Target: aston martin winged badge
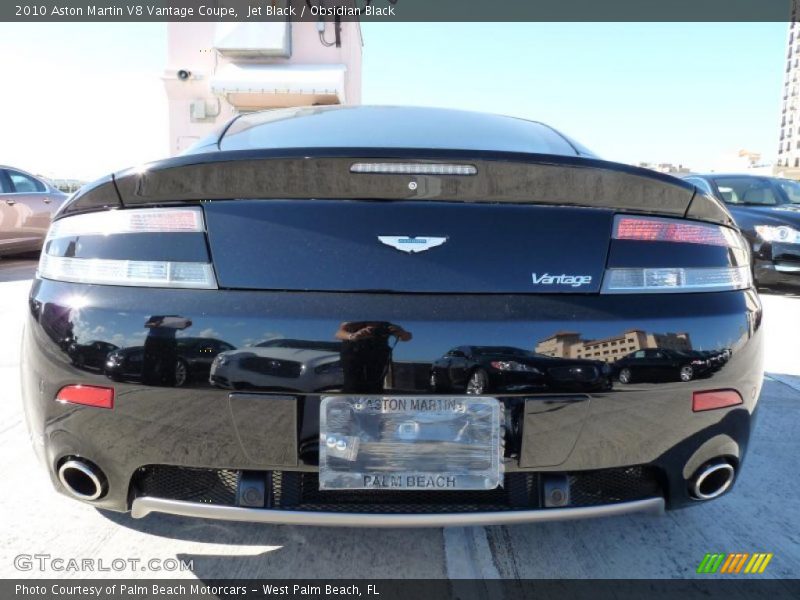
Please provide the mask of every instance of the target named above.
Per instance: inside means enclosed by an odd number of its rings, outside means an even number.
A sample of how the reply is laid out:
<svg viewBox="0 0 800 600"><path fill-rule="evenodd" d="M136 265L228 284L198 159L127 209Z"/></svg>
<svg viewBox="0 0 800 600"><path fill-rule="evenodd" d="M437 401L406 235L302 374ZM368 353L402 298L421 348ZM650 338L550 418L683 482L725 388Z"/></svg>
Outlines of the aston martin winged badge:
<svg viewBox="0 0 800 600"><path fill-rule="evenodd" d="M378 236L379 241L385 244L403 252L412 253L422 252L441 245L447 241L447 237L410 236Z"/></svg>

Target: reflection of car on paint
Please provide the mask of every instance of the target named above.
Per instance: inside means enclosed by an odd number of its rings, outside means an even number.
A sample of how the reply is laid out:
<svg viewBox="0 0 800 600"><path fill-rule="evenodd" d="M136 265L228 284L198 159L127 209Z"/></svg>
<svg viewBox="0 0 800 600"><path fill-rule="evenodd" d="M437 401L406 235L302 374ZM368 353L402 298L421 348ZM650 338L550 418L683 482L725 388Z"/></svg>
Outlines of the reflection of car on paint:
<svg viewBox="0 0 800 600"><path fill-rule="evenodd" d="M192 382L203 382L207 380L213 360L221 352L235 349L232 345L220 340L204 338L187 338L176 339L176 356L174 370L174 385L178 387L186 385ZM105 374L114 381L141 381L144 362L145 346L134 346L115 350L107 356L105 364Z"/></svg>
<svg viewBox="0 0 800 600"><path fill-rule="evenodd" d="M211 364L210 379L211 384L228 389L261 389L270 390L321 391L341 388L343 384L343 372L340 360L341 342L288 339L274 339L263 342L251 347L220 353Z"/></svg>
<svg viewBox="0 0 800 600"><path fill-rule="evenodd" d="M76 342L72 342L68 345L67 352L76 367L100 370L104 369L108 354L119 348L114 344L102 341L94 341L86 344L79 344Z"/></svg>
<svg viewBox="0 0 800 600"><path fill-rule="evenodd" d="M709 356L699 352L689 351L679 351L661 348L637 350L619 359L613 364L614 376L622 383L626 384L636 381L682 381L687 382L707 374L716 366L717 361L713 361L713 356Z"/></svg>
<svg viewBox="0 0 800 600"><path fill-rule="evenodd" d="M606 390L611 388L610 367L601 361L578 359L568 359L546 356L514 347L498 346L462 346L452 349L433 363L431 371L431 386L435 392L455 392L478 395L490 393L530 391L579 391Z"/></svg>

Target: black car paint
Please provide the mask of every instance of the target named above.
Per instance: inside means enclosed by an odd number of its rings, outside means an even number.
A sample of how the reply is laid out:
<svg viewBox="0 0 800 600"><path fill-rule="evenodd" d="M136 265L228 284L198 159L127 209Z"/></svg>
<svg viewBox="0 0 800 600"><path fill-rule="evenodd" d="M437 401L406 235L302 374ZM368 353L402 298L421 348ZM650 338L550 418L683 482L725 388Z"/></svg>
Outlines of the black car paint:
<svg viewBox="0 0 800 600"><path fill-rule="evenodd" d="M330 148L222 151L215 146L106 178L76 194L58 216L90 210L190 204L203 207L211 234L207 251L220 270L220 290L151 289L66 283L37 278L31 290L23 343L22 370L27 422L36 448L58 490L64 491L54 472L67 456L85 457L106 472L109 492L94 505L126 511L137 492L130 482L148 464L226 469L316 471L320 394L250 389L248 394L230 393L197 376L178 388L168 374L180 339L206 332L240 349L269 338L335 341L336 332L347 322L390 323L413 335L404 341L388 335L382 377L358 383L359 374L377 372L377 368L352 369L352 385L378 394L411 395L443 393L431 387L431 370L446 352L462 346L506 346L534 353L539 344L566 330L581 344L638 329L654 335L682 331L696 348L727 353L727 361L703 379L620 384L605 379L599 387L566 380L535 391L498 386L495 394L507 409L505 472L564 473L650 464L664 479L663 493L670 508L690 503L687 480L702 463L720 456L742 467L761 387L763 340L761 304L754 290L672 295L604 295L592 290L557 289L550 293L494 280L449 287L431 267L419 283L409 276L417 265L438 261L437 254L403 255L382 246L373 237L386 233L378 220L369 221L359 246L362 265L345 256L350 273L339 272L345 292L328 282L321 289L301 273L277 273L274 285L256 263L269 251L269 240L244 230L225 220L225 214L257 222L277 207L343 206L350 202L387 215L401 215L401 209L449 216L447 221L406 222L404 234L436 235L430 228L462 227L468 211L494 211L503 220L514 211L532 215L571 210L602 222L608 239L612 215L620 211L732 223L726 210L685 182L640 169L579 156L535 155L498 149ZM639 242L609 241L601 250L577 220L541 251L541 266L582 257L596 273L610 266L663 266L663 251ZM348 165L364 158L425 161L475 161L479 174L468 181L436 176L415 176L416 190L408 188L409 176L353 176ZM106 373L76 364L69 356L69 345L113 341L121 350L143 348L141 371L113 382ZM76 383L114 387L116 395L113 411L53 402L59 388ZM330 261L330 249L359 230L351 214L332 207L325 228L328 244L318 243L314 255ZM670 247L679 266L736 265L742 257L676 244ZM737 389L744 403L727 409L692 413L694 391ZM489 218L468 244L458 239L462 259L493 253L495 231ZM177 237L153 237L146 250L124 245L133 256L171 256ZM550 355L551 364L567 368L599 361L577 361L565 350ZM92 257L116 256L120 250L87 240ZM165 326L164 314L191 324L182 328ZM509 268L522 257L509 250L506 258ZM531 265L522 265L525 283L530 283ZM372 274L371 259L381 256ZM278 271L286 262L272 261Z"/></svg>
<svg viewBox="0 0 800 600"><path fill-rule="evenodd" d="M689 182L696 183L712 193L720 201L725 202L716 181L732 178L741 179L751 179L761 185L770 186L781 204L764 206L736 204L725 204L751 247L754 277L759 286L766 288L797 288L800 284L800 244L792 244L764 241L754 228L759 225L788 226L800 231L800 204L792 203L786 194L777 183L778 179L764 176L715 174L707 175L692 175L685 178Z"/></svg>

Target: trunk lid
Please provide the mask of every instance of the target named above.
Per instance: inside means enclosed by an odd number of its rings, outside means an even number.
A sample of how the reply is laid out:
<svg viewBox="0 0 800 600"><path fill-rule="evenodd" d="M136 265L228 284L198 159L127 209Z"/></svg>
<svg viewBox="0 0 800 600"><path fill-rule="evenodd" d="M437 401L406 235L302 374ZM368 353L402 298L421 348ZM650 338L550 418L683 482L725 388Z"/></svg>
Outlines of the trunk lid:
<svg viewBox="0 0 800 600"><path fill-rule="evenodd" d="M204 203L210 248L219 284L221 288L272 290L377 291L427 293L598 293L606 263L614 211L608 209L515 204L462 203L427 201L288 200L230 200Z"/></svg>

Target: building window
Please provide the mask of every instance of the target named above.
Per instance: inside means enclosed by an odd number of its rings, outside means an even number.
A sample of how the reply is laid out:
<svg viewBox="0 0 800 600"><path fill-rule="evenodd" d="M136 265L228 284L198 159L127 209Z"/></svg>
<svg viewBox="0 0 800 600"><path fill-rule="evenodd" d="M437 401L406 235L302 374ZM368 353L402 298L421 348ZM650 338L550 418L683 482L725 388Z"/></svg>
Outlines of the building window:
<svg viewBox="0 0 800 600"><path fill-rule="evenodd" d="M795 158L794 168L795 167L800 167L800 158Z"/></svg>

